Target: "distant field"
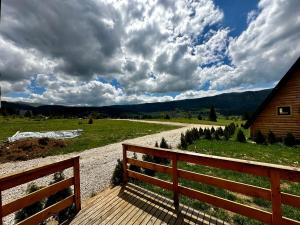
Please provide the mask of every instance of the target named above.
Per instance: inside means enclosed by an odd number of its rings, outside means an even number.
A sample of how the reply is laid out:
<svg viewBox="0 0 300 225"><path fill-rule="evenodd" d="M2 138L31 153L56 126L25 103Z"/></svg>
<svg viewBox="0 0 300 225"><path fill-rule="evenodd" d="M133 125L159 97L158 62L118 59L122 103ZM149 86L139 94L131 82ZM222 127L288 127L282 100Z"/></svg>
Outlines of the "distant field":
<svg viewBox="0 0 300 225"><path fill-rule="evenodd" d="M0 117L0 143L7 139L18 131L24 132L25 131L47 131L66 130L83 129L83 132L81 136L77 138L67 140L67 147L54 149L51 154L63 154L77 151L81 151L92 148L103 146L108 144L122 141L128 139L177 128L176 126L172 126L156 124L113 120L95 120L92 125L87 124L87 120L71 119L60 119L38 120L23 118L6 118Z"/></svg>
<svg viewBox="0 0 300 225"><path fill-rule="evenodd" d="M196 118L190 118L192 119L186 118L172 118L170 119L150 119L152 120L168 122L173 122L186 123L197 124L214 125L219 125L224 126L229 124L232 122L233 122L240 125L241 124L245 122L239 119L234 119L236 120L222 118L218 119L217 122L210 121L206 120L199 120Z"/></svg>
<svg viewBox="0 0 300 225"><path fill-rule="evenodd" d="M248 160L265 162L291 166L300 167L300 146L291 148L281 145L283 144L265 145L260 145L248 143L241 143L234 141L200 140L188 147L189 151L205 154L221 156ZM267 178L253 176L227 170L217 169L204 166L200 166L187 163L180 162L178 166L183 169L209 175L223 178L266 188L270 188L270 184ZM185 186L189 187L227 199L264 209L268 211L272 210L270 202L261 199L248 197L208 185L182 179L179 181ZM229 213L229 212L219 208L215 208L212 211L208 204L187 198L188 197L181 197L181 202L207 212L217 217L235 224L245 224L256 225L261 223L251 219L235 214ZM282 187L283 191L291 194L300 195L300 184L291 182L283 182ZM283 210L285 216L298 220L300 220L300 209L298 209L284 205ZM165 191L160 188L147 184L142 183L142 186L166 196L172 198L172 193ZM171 180L171 177L165 174L157 173L156 176L161 179L166 180Z"/></svg>

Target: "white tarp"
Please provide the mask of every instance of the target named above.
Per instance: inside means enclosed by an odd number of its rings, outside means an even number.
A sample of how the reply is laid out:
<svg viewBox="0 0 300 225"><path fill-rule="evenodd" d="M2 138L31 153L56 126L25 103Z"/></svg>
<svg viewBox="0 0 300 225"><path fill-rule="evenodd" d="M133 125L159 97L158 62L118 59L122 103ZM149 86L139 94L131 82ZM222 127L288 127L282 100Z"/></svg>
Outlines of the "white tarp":
<svg viewBox="0 0 300 225"><path fill-rule="evenodd" d="M74 138L80 136L80 135L83 130L81 129L77 129L79 130L72 130L58 131L40 132L19 132L19 131L11 137L7 138L9 142L13 142L19 140L29 138L46 138L59 139L63 139Z"/></svg>

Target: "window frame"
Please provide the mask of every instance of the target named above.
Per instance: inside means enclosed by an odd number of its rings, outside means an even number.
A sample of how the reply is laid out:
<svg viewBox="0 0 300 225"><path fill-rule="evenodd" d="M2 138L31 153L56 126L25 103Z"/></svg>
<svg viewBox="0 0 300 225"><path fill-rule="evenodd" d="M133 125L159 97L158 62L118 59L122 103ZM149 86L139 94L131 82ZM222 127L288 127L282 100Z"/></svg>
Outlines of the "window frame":
<svg viewBox="0 0 300 225"><path fill-rule="evenodd" d="M276 112L277 116L291 116L292 114L292 107L289 105L286 105L282 106L277 106L277 114ZM280 114L279 112L280 108L289 108L289 113L287 114Z"/></svg>

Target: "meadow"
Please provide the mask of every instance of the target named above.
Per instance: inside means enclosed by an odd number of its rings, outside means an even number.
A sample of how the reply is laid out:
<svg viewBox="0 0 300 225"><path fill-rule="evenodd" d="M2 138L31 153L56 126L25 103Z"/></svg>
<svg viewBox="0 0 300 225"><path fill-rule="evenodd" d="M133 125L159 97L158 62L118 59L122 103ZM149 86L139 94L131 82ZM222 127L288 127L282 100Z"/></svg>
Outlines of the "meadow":
<svg viewBox="0 0 300 225"><path fill-rule="evenodd" d="M177 128L176 126L163 125L146 123L104 119L94 120L92 124L88 124L88 120L84 119L34 119L24 118L0 117L0 143L6 141L7 139L18 131L22 132L31 131L47 131L68 130L83 129L81 136L73 139L66 140L67 144L66 147L54 149L49 154L57 155L55 154L64 154L72 152L79 152L84 150L102 146L113 143L119 142L124 140L146 135L160 132Z"/></svg>
<svg viewBox="0 0 300 225"><path fill-rule="evenodd" d="M264 162L283 165L292 166L300 168L300 146L294 147L287 147L282 144L260 145L253 143L242 143L235 141L233 137L231 140L211 140L201 139L190 145L188 147L187 151L197 152L197 153L221 156L248 160ZM180 162L177 167L190 171L231 180L252 185L266 188L270 188L270 183L268 179L239 173L228 170L217 169L209 167L196 165L188 163ZM271 206L270 202L257 198L253 198L208 185L182 179L180 179L180 183L188 187L234 201L269 211L271 211ZM251 224L256 225L261 223L257 221L219 208L213 207L205 203L182 196L180 201L185 204L208 213L214 216L234 224ZM291 182L283 182L281 185L282 191L300 196L300 184ZM300 220L300 210L289 206L284 205L283 210L284 216L298 220ZM148 184L142 183L142 186L168 197L172 199L172 193ZM156 173L156 177L165 180L171 181L171 177L165 174L160 173Z"/></svg>

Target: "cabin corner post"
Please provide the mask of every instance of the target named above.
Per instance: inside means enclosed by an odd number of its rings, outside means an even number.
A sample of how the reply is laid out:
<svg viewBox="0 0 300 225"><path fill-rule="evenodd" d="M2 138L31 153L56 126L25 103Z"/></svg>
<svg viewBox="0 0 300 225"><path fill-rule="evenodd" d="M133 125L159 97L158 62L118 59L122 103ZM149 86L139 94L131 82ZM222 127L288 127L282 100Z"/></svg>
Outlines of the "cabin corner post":
<svg viewBox="0 0 300 225"><path fill-rule="evenodd" d="M0 225L3 225L3 217L2 214L3 216L2 211L2 192L0 188Z"/></svg>
<svg viewBox="0 0 300 225"><path fill-rule="evenodd" d="M281 200L280 181L280 173L277 171L271 171L270 177L271 181L271 190L272 208L272 225L277 225L282 224L282 215Z"/></svg>
<svg viewBox="0 0 300 225"><path fill-rule="evenodd" d="M127 160L127 148L128 148L127 146L123 144L123 183L126 184L127 184L128 180L128 175Z"/></svg>
<svg viewBox="0 0 300 225"><path fill-rule="evenodd" d="M73 159L74 161L73 160L74 165L73 163L74 182L74 186L75 202L76 212L79 212L81 209L81 201L80 184L80 166L79 157L77 157Z"/></svg>
<svg viewBox="0 0 300 225"><path fill-rule="evenodd" d="M173 197L175 209L177 209L178 211L179 205L179 199L178 182L178 178L177 161L177 154L175 153L172 158L172 167L173 183Z"/></svg>

